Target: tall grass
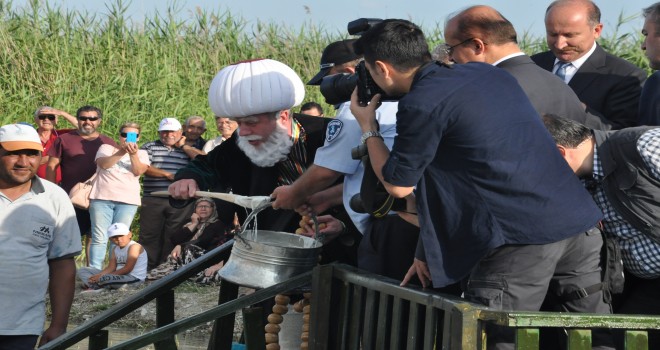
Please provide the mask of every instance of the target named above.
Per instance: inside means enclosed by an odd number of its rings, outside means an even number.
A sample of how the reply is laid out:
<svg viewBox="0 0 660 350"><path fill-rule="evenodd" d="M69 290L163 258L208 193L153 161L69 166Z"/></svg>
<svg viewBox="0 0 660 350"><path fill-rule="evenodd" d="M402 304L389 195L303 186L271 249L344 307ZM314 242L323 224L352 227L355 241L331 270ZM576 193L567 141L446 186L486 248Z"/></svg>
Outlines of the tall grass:
<svg viewBox="0 0 660 350"><path fill-rule="evenodd" d="M123 0L118 0L108 5L106 14L94 14L63 10L37 0L32 0L25 9L13 8L11 2L0 0L0 73L0 122L30 121L34 109L41 105L49 105L72 112L81 105L92 104L103 109L105 116L102 131L115 136L118 125L129 120L141 122L145 128L143 140L155 139L157 122L165 116L175 116L182 120L189 115L201 115L212 121L207 99L208 86L215 73L223 67L236 61L259 57L276 59L287 63L305 79L314 75L322 49L328 42L340 38L326 33L311 24L297 30L279 27L269 23L259 23L248 29L244 19L233 16L230 12L210 12L197 9L188 20L182 20L173 7L135 24L126 18L127 5ZM323 100L317 88L307 88L307 100Z"/></svg>
<svg viewBox="0 0 660 350"><path fill-rule="evenodd" d="M197 9L183 20L176 5L161 13L135 21L127 17L127 2L120 0L108 3L103 14L65 10L40 0L31 0L26 8L16 8L9 0L0 0L0 113L0 123L31 121L32 112L40 105L49 105L72 112L81 105L90 104L100 107L105 114L102 132L114 136L119 125L126 121L138 121L144 125L143 141L156 138L156 126L161 117L174 116L182 120L189 115L202 115L211 123L212 118L207 101L207 88L214 74L225 65L241 60L260 57L271 58L287 63L306 81L315 74L322 49L332 41L346 38L347 34L330 32L309 22L296 29L263 22L248 27L246 20L233 15L230 11L209 11ZM647 64L639 47L639 35L615 33L601 40L601 44L609 51L645 68ZM528 54L545 50L545 39L522 34L521 45ZM443 41L441 22L430 28L425 28L431 49ZM317 87L306 87L307 100L324 101ZM215 127L209 127L208 137L215 136ZM629 18L620 18L619 22L624 23Z"/></svg>

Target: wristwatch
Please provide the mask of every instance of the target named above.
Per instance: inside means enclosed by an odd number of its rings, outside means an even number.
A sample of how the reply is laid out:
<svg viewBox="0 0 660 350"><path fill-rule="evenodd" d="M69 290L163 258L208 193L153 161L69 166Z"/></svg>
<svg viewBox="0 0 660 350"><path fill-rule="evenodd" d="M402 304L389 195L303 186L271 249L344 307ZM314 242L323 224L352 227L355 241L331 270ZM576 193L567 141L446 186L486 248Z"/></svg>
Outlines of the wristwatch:
<svg viewBox="0 0 660 350"><path fill-rule="evenodd" d="M377 137L383 140L383 138L381 134L377 131L372 130L370 131L364 132L361 137L361 144L365 144L368 138L373 137Z"/></svg>

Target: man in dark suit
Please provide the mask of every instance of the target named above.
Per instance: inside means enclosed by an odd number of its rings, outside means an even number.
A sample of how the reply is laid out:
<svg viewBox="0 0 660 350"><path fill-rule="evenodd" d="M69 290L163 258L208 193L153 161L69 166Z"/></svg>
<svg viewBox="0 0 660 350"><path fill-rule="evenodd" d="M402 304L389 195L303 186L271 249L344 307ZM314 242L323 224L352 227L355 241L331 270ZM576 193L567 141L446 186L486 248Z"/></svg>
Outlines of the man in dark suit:
<svg viewBox="0 0 660 350"><path fill-rule="evenodd" d="M643 15L645 20L642 32L644 39L641 47L648 59L650 67L655 70L660 69L660 1L643 10ZM639 123L642 125L660 125L660 72L655 72L647 79L641 94L639 109Z"/></svg>
<svg viewBox="0 0 660 350"><path fill-rule="evenodd" d="M551 113L561 113L571 119L595 129L607 130L611 128L611 122L598 116L587 113L576 94L557 77L536 65L530 58L521 51L517 44L517 36L513 25L496 10L487 6L473 6L457 14L448 21L445 30L445 42L450 43L459 43L453 46L447 46L446 50L450 59L458 63L477 62L483 62L495 65L505 70L514 76L539 114Z"/></svg>
<svg viewBox="0 0 660 350"><path fill-rule="evenodd" d="M595 41L600 37L603 26L600 22L600 9L590 0L557 0L550 4L546 11L545 21L547 41L550 51L534 55L532 59L541 67L556 74L572 88L591 113L600 115L612 122L613 130L638 125L637 117L639 100L642 86L647 76L645 72L627 61L605 52Z"/></svg>

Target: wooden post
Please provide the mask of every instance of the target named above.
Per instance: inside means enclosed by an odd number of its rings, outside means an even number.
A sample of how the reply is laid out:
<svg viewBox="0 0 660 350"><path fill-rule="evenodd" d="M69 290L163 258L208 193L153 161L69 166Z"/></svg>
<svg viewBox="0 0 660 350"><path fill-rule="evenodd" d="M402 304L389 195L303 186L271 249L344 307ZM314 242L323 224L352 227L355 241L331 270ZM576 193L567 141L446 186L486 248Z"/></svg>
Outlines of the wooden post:
<svg viewBox="0 0 660 350"><path fill-rule="evenodd" d="M242 309L246 349L264 349L266 346L264 335L263 314L263 308L259 307L251 307Z"/></svg>
<svg viewBox="0 0 660 350"><path fill-rule="evenodd" d="M232 344L233 334L235 319L235 312L215 320L208 346L208 350L231 350ZM226 302L236 299L238 295L238 285L228 281L222 280L219 291L219 296L218 305L224 304Z"/></svg>
<svg viewBox="0 0 660 350"><path fill-rule="evenodd" d="M159 328L174 322L174 306L175 300L174 295L174 291L171 289L156 298L156 327ZM177 350L175 334L167 339L154 343L155 350Z"/></svg>
<svg viewBox="0 0 660 350"><path fill-rule="evenodd" d="M96 332L89 337L88 350L100 350L108 348L108 330L101 329Z"/></svg>

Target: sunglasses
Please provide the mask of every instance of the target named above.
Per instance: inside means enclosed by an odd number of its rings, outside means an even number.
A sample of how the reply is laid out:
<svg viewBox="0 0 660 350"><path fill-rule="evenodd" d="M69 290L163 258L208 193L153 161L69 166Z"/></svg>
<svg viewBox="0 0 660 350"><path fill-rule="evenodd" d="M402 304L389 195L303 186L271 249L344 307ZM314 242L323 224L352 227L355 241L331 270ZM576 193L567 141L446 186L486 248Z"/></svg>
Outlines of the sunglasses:
<svg viewBox="0 0 660 350"><path fill-rule="evenodd" d="M54 121L56 118L56 116L51 114L42 114L44 115L39 115L38 118L39 120L43 120L47 119L51 121Z"/></svg>
<svg viewBox="0 0 660 350"><path fill-rule="evenodd" d="M99 117L90 117L80 116L76 118L81 121L96 121L100 119Z"/></svg>
<svg viewBox="0 0 660 350"><path fill-rule="evenodd" d="M129 133L124 132L120 132L120 136L123 138L126 138L128 134ZM139 137L140 134L138 133L136 133L136 137Z"/></svg>

